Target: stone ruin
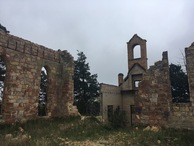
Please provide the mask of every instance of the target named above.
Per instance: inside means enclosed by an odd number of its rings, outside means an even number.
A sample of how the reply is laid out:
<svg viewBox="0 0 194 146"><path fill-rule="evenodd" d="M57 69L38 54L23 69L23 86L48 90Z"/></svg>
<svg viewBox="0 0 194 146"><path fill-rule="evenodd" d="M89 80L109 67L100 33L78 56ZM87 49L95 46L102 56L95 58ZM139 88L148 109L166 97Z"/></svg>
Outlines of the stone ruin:
<svg viewBox="0 0 194 146"><path fill-rule="evenodd" d="M46 90L47 94L46 115L48 117L63 117L73 115L78 115L77 108L73 104L73 100L74 81L73 83L74 68L73 57L66 51L56 51L20 38L0 31L0 56L4 62L6 66L6 74L4 82L3 96L0 105L0 121L6 123L21 122L25 121L29 119L34 119L38 118L38 107L40 87L41 71L42 66L47 70L48 76L48 85Z"/></svg>
<svg viewBox="0 0 194 146"><path fill-rule="evenodd" d="M101 84L101 111L102 117L105 122L109 120L114 110L118 107L126 112L126 123L129 125L155 125L160 126L177 128L194 129L194 43L192 43L190 47L186 48L185 47L186 67L188 78L190 94L190 103L172 103L171 86L169 76L168 52L163 52L162 56L162 60L158 61L154 65L147 68L147 60L146 41L135 34L127 43L128 51L128 72L126 78L121 72L118 76L118 86L106 84ZM140 46L140 57L135 59L134 50L136 46Z"/></svg>
<svg viewBox="0 0 194 146"><path fill-rule="evenodd" d="M0 101L0 122L10 123L17 122L22 122L31 119L39 118L38 113L39 94L40 90L41 71L42 67L46 68L48 75L47 97L46 112L46 117L62 117L79 114L76 107L73 104L73 88L74 90L73 79L74 70L73 57L66 51L56 51L45 47L20 38L0 31L0 56L6 67L6 74L4 82L3 94L2 101ZM128 72L126 78L121 72L118 76L118 86L105 84L101 84L101 112L103 120L107 121L114 109L119 106L122 110L126 111L127 123L130 125L136 125L140 124L149 125L158 125L167 127L180 128L194 129L194 46L193 42L190 47L185 48L186 66L188 77L190 96L190 103L173 103L171 94L169 74L168 54L167 52L163 52L161 61L156 62L154 65L147 68L147 55L146 40L142 39L138 35L134 35L127 43L128 49ZM140 46L140 58L135 58L134 53L134 49L137 45Z"/></svg>

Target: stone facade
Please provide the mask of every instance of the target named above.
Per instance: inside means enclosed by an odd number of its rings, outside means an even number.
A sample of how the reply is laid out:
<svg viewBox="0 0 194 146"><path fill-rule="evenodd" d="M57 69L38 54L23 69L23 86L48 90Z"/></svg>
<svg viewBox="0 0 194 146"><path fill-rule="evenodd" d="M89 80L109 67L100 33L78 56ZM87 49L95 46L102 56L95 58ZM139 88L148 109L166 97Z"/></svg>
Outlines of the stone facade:
<svg viewBox="0 0 194 146"><path fill-rule="evenodd" d="M122 104L121 97L120 90L117 86L105 84L101 84L100 86L101 90L101 93L104 93L102 94L101 95L101 115L103 115L103 119L106 120L108 119L108 109L109 111L108 107L111 106L114 108L111 110L115 110L117 106Z"/></svg>
<svg viewBox="0 0 194 146"><path fill-rule="evenodd" d="M74 69L73 58L67 51L56 51L20 38L6 33L0 32L0 54L2 58L6 65L6 77L4 83L4 93L2 103L2 117L1 121L5 122L10 123L18 121L24 121L29 119L33 119L38 117L38 105L40 85L40 78L41 68L44 67L46 68L48 75L47 100L47 111L46 115L49 117L62 117L70 115L77 115L78 113L77 108L73 106L73 91L74 87L73 80Z"/></svg>
<svg viewBox="0 0 194 146"><path fill-rule="evenodd" d="M179 128L194 129L194 63L194 43L192 43L190 47L185 49L185 53L187 65L187 69L189 85L190 95L190 103L177 103L179 104L172 103L171 86L170 84L169 73L168 52L163 52L162 56L162 60L157 62L152 66L150 66L148 70L147 67L146 40L142 39L138 36L134 35L131 40L127 43L128 53L128 71L127 75L124 79L123 76L124 76L121 72L118 76L118 86L114 86L114 88L109 88L114 85L109 85L103 84L101 90L101 95L102 103L103 107L101 108L104 121L108 121L107 116L107 112L106 107L112 105L114 108L118 106L127 113L127 119L126 123L130 125L136 125L140 124L147 125L157 125L167 127ZM141 57L139 58L134 58L134 48L136 45L140 45ZM115 103L115 99L117 99L118 103Z"/></svg>
<svg viewBox="0 0 194 146"><path fill-rule="evenodd" d="M190 47L186 48L185 48L186 66L188 77L189 88L190 94L190 103L183 103L175 104L171 104L170 108L171 110L169 119L168 124L169 127L182 128L190 129L194 129L194 43L192 43Z"/></svg>
<svg viewBox="0 0 194 146"><path fill-rule="evenodd" d="M171 100L171 92L169 76L168 57L167 52L163 52L163 56L162 61L157 62L147 70L146 74L144 74L143 79L140 83L139 85L137 98L135 98L135 113L136 117L134 118L133 119L133 123L137 124L141 124L162 125L162 126L167 124L168 119L170 112L170 108L169 108Z"/></svg>
<svg viewBox="0 0 194 146"><path fill-rule="evenodd" d="M108 108L108 107L113 106L113 110L115 110L118 106L123 110L126 112L127 121L125 122L129 125L132 125L132 111L134 104L134 99L138 96L137 91L139 82L141 81L143 76L146 72L147 68L147 61L146 44L146 40L142 39L138 35L134 35L127 43L128 53L128 72L126 77L124 79L124 75L121 73L119 73L118 78L118 86L109 85L105 84L101 84L101 104L102 106L101 111L104 121L108 121L108 118L107 113L109 113ZM141 53L140 58L134 58L134 49L138 44L140 47Z"/></svg>

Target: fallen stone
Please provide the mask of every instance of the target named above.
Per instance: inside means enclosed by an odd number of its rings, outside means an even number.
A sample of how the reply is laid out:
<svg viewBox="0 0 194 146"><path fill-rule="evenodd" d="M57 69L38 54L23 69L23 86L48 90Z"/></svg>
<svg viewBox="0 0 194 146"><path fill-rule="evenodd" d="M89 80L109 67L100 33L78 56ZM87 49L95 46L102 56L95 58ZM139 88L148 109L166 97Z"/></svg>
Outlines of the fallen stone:
<svg viewBox="0 0 194 146"><path fill-rule="evenodd" d="M6 134L5 136L5 140L8 141L10 141L13 137L13 135L11 134Z"/></svg>

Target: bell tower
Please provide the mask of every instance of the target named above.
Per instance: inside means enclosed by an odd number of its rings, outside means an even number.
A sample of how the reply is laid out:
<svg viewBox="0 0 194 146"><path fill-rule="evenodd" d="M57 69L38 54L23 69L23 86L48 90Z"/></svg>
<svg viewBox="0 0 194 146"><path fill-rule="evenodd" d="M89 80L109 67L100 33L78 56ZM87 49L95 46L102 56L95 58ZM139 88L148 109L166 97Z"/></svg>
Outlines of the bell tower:
<svg viewBox="0 0 194 146"><path fill-rule="evenodd" d="M132 70L130 69L135 65L133 64L138 64L145 70L147 70L147 53L146 44L146 40L145 40L141 38L136 34L128 41L130 42L127 42L128 52L128 70ZM139 52L140 53L138 58L135 58L135 49L139 49L137 47L138 45L140 49Z"/></svg>

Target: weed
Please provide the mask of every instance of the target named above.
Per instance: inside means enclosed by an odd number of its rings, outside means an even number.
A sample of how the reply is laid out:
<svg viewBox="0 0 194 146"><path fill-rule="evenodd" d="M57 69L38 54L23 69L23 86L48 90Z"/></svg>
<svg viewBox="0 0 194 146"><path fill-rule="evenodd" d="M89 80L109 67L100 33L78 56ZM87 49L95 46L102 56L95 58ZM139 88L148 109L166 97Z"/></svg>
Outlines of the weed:
<svg viewBox="0 0 194 146"><path fill-rule="evenodd" d="M94 117L81 120L80 117L71 117L67 118L42 119L35 120L31 120L25 123L21 124L17 123L18 124L9 125L5 124L0 125L0 145L4 146L15 145L20 146L24 145L29 146L50 146L63 144L64 145L77 145L82 142L87 146L86 142L98 143L113 145L134 145L143 146L158 145L163 146L170 145L191 146L194 142L194 131L189 130L167 129L161 129L157 132L151 131L144 131L142 126L138 127L122 128L114 128L110 125L106 125L102 123Z"/></svg>

